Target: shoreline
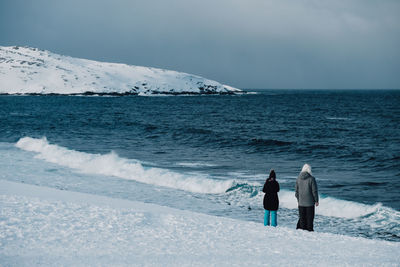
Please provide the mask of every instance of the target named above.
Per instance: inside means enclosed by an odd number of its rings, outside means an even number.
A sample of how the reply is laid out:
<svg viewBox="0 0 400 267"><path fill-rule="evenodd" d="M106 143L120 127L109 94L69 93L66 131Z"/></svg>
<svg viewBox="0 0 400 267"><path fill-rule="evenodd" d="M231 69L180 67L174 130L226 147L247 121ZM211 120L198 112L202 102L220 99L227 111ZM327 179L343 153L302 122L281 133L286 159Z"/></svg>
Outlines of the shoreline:
<svg viewBox="0 0 400 267"><path fill-rule="evenodd" d="M261 223L247 222L234 219L213 216L151 204L36 186L0 180L0 195L2 210L0 229L2 234L0 250L3 265L23 265L80 264L157 265L210 265L227 266L249 264L258 266L267 264L278 265L366 265L395 266L400 260L399 251L400 243L315 232L311 233L282 227L273 228L265 227Z"/></svg>

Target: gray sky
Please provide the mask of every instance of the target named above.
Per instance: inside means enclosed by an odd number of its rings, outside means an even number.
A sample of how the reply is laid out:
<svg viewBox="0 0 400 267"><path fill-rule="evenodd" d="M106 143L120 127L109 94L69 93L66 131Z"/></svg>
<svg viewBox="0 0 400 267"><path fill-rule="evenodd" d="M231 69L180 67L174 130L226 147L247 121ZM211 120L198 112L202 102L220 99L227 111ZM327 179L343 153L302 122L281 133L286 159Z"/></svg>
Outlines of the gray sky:
<svg viewBox="0 0 400 267"><path fill-rule="evenodd" d="M67 0L0 0L0 45L27 45L66 55L102 61L119 62L135 65L156 67L192 73L240 88L326 88L330 89L353 88L400 88L400 0L199 0Z"/></svg>

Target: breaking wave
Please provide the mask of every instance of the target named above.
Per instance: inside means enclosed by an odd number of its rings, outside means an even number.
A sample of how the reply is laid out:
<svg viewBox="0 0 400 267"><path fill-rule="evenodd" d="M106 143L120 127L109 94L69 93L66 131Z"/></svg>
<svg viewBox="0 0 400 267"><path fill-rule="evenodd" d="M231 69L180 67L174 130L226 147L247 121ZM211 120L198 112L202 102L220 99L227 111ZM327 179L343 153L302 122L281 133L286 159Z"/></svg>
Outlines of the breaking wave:
<svg viewBox="0 0 400 267"><path fill-rule="evenodd" d="M112 152L108 154L93 154L71 150L54 144L49 144L45 136L40 139L25 137L19 140L15 146L21 149L37 153L36 158L67 167L89 174L96 174L109 176L113 176L124 179L133 180L144 183L183 190L198 193L211 193L209 194L223 193L234 184L234 180L220 181L214 180L204 177L191 176L160 168L150 167L146 168L139 162L135 160L119 157L116 153Z"/></svg>
<svg viewBox="0 0 400 267"><path fill-rule="evenodd" d="M316 209L316 214L324 216L348 219L352 219L379 216L387 217L389 221L393 221L400 222L400 212L384 206L380 203L378 203L371 205L350 201L329 197L320 196L320 204ZM230 201L237 203L239 205L244 205L259 206L264 195L261 190L261 185L253 185L246 183L235 184L226 191L230 196ZM283 189L279 193L280 208L297 209L298 207L297 201L295 197L295 192L293 191Z"/></svg>
<svg viewBox="0 0 400 267"><path fill-rule="evenodd" d="M226 200L233 204L238 205L260 206L263 198L262 185L257 183L250 183L245 181L237 182L232 179L223 181L211 179L204 175L192 175L180 173L165 169L153 167L144 167L141 163L136 160L119 157L116 153L112 152L108 154L92 154L68 149L64 147L49 143L45 137L40 139L25 137L19 140L15 145L20 149L37 153L35 157L62 166L74 169L84 173L111 176L159 186L167 187L196 193L213 194L222 194ZM371 205L328 197L321 196L320 201L320 205L316 209L316 214L324 216L363 221L369 225L375 224L379 227L387 228L386 224L390 225L390 232L395 233L399 233L400 212L384 206L380 203ZM279 193L280 207L288 209L297 209L297 202L293 191L282 189Z"/></svg>

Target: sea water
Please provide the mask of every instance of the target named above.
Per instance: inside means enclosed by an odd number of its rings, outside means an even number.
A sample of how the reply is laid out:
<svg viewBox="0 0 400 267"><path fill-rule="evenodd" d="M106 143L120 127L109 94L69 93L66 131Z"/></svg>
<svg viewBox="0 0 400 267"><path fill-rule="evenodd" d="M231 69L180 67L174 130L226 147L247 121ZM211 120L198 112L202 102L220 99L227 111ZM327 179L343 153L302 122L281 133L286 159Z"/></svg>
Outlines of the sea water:
<svg viewBox="0 0 400 267"><path fill-rule="evenodd" d="M115 97L59 96L0 96L0 179L60 189L152 203L209 214L263 223L262 186L271 168L275 169L281 188L279 195L278 225L295 228L297 221L297 204L294 194L295 182L303 163L309 163L317 180L320 196L320 206L316 208L315 230L353 236L400 241L400 90L353 90L349 91L297 90L261 90L256 93L234 96Z"/></svg>

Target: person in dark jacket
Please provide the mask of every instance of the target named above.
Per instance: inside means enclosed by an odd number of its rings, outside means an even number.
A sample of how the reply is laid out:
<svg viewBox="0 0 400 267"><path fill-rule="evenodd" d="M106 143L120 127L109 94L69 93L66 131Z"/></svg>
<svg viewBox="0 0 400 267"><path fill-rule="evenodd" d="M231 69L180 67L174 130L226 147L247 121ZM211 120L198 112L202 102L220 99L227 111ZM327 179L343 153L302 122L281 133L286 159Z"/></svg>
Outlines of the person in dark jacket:
<svg viewBox="0 0 400 267"><path fill-rule="evenodd" d="M276 180L276 175L274 170L271 170L269 176L269 177L266 181L263 187L263 192L265 193L263 201L263 205L265 210L264 219L264 224L265 226L270 225L270 216L271 218L271 225L273 226L277 226L277 211L279 207L279 202L278 193L280 189L279 183Z"/></svg>
<svg viewBox="0 0 400 267"><path fill-rule="evenodd" d="M305 163L296 181L295 193L298 203L299 214L299 218L296 229L301 229L311 231L313 231L313 224L315 212L315 206L319 205L318 189L315 177L312 177L311 166Z"/></svg>

